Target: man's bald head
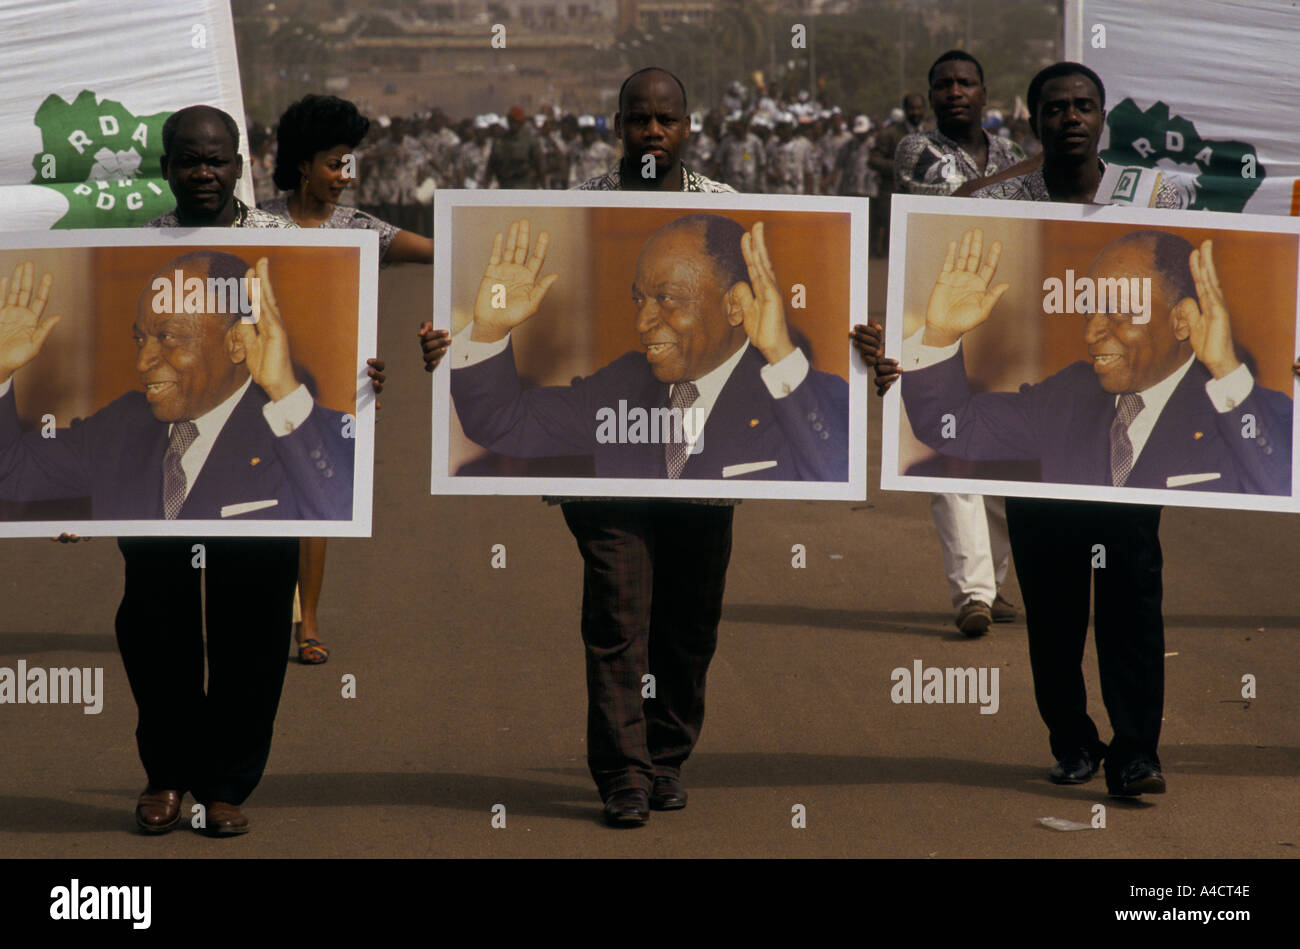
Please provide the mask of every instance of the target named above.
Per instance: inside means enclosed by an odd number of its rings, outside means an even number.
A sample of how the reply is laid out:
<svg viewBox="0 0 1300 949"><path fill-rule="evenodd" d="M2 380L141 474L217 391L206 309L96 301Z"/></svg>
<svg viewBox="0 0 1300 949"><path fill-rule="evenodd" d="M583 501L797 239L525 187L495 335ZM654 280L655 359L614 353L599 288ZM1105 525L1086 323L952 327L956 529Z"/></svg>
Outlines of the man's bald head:
<svg viewBox="0 0 1300 949"><path fill-rule="evenodd" d="M238 151L240 137L239 126L233 117L219 108L201 104L184 108L175 112L166 119L162 128L162 149L164 155L171 155L178 130L183 127L187 130L196 123L217 122L223 126L229 135L232 150Z"/></svg>
<svg viewBox="0 0 1300 949"><path fill-rule="evenodd" d="M203 281L204 291L202 315L221 321L223 329L228 329L245 316L251 315L246 307L241 308L238 303L240 290L251 265L240 257L230 253L201 248L180 256L161 266L150 276L148 287L140 298L140 307L149 307L157 295L152 289L159 278L174 280L177 273L182 273L183 279L197 278ZM214 298L208 292L209 287L215 288L218 295L215 307L208 304ZM226 292L231 289L235 291L233 296Z"/></svg>
<svg viewBox="0 0 1300 949"><path fill-rule="evenodd" d="M652 238L671 231L686 231L696 233L701 241L701 249L712 262L716 270L719 285L725 290L738 283L749 285L748 268L743 255L741 239L747 231L742 225L723 215L708 213L695 213L678 218L660 228Z"/></svg>
<svg viewBox="0 0 1300 949"><path fill-rule="evenodd" d="M1099 382L1105 391L1115 393L1141 392L1172 376L1191 356L1189 310L1196 307L1196 292L1188 261L1193 248L1185 239L1162 231L1144 230L1125 235L1106 245L1093 262L1088 275L1095 281L1126 281L1150 279L1149 320L1143 324L1132 320L1132 314L1095 312L1086 316L1084 338Z"/></svg>
<svg viewBox="0 0 1300 949"><path fill-rule="evenodd" d="M640 69L633 73L625 79L620 88L618 98L618 108L621 115L624 111L629 89L634 93L641 93L643 84L658 81L670 81L676 85L681 97L680 108L683 113L688 111L686 91L683 84L674 74L662 68L651 66Z"/></svg>
<svg viewBox="0 0 1300 949"><path fill-rule="evenodd" d="M1195 282L1190 269L1190 256L1195 247L1184 238L1164 231L1152 230L1141 230L1123 236L1111 242L1101 250L1094 261L1092 270L1108 254L1112 255L1127 250L1143 255L1146 262L1146 273L1134 276L1150 276L1157 285L1165 310L1172 309L1185 298L1196 299Z"/></svg>

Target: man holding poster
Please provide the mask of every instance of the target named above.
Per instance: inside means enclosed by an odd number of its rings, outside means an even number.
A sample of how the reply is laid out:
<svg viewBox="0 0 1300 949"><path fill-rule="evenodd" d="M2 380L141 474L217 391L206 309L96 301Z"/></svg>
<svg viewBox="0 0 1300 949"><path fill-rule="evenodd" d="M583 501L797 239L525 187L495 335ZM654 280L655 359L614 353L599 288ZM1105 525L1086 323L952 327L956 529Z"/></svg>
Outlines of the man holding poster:
<svg viewBox="0 0 1300 949"><path fill-rule="evenodd" d="M986 320L1010 284L992 286L1002 247L995 241L985 259L979 230L951 243L927 306L925 323L903 346L910 372L902 396L917 435L932 446L935 422L956 405L964 418L950 417L969 457L1039 458L1044 481L1169 487L1172 467L1188 462L1205 475L1181 480L1178 486L1222 488L1225 472L1236 490L1290 492L1290 400L1257 386L1235 354L1229 318L1208 239L1198 250L1176 235L1154 230L1132 232L1102 248L1087 279L1095 292L1098 279L1138 277L1148 289L1140 307L1098 307L1095 293L1085 311L1084 338L1090 358L1017 393L966 394L960 338ZM1158 506L1008 498L1008 525L1025 606L1036 699L1056 762L1048 777L1056 784L1087 782L1105 760L1108 791L1121 797L1165 791L1157 749L1163 709L1162 561ZM1091 203L1102 175L1096 147L1105 116L1105 90L1098 75L1078 63L1059 63L1040 71L1028 88L1031 123L1043 142L1043 168L984 188L976 197ZM1095 582L1098 668L1114 738L1107 746L1089 715L1081 666L1089 618L1089 591ZM898 363L883 356L879 326L855 327L854 344L875 369L881 393L899 377ZM1263 414L1271 433L1286 443L1243 445L1236 409L1249 401ZM927 376L948 388L938 403L927 398ZM1170 207L1174 196L1165 189L1156 202Z"/></svg>

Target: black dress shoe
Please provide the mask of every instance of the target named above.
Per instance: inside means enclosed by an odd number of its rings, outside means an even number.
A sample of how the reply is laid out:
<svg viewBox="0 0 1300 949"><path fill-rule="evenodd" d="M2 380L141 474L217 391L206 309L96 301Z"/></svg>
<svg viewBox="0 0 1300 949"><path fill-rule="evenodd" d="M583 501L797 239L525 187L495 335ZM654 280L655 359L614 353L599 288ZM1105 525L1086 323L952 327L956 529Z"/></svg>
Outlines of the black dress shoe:
<svg viewBox="0 0 1300 949"><path fill-rule="evenodd" d="M1049 773L1049 778L1053 783L1070 785L1086 783L1098 770L1100 762L1093 759L1090 753L1085 750L1080 750L1069 754L1057 761Z"/></svg>
<svg viewBox="0 0 1300 949"><path fill-rule="evenodd" d="M1120 772L1118 781L1112 781L1109 774L1107 778L1108 792L1113 797L1131 797L1146 793L1166 793L1166 783L1159 767L1148 758L1137 758L1125 765Z"/></svg>
<svg viewBox="0 0 1300 949"><path fill-rule="evenodd" d="M139 797L135 813L135 821L140 830L148 834L159 834L168 832L175 827L181 818L180 806L185 792L181 790L165 789L155 789L149 786Z"/></svg>
<svg viewBox="0 0 1300 949"><path fill-rule="evenodd" d="M604 820L612 826L621 827L641 826L645 824L649 816L649 797L644 789L634 788L614 792L604 803Z"/></svg>
<svg viewBox="0 0 1300 949"><path fill-rule="evenodd" d="M681 809L685 807L687 802L687 792L680 780L670 776L656 776L653 782L653 788L649 800L650 809L663 811Z"/></svg>

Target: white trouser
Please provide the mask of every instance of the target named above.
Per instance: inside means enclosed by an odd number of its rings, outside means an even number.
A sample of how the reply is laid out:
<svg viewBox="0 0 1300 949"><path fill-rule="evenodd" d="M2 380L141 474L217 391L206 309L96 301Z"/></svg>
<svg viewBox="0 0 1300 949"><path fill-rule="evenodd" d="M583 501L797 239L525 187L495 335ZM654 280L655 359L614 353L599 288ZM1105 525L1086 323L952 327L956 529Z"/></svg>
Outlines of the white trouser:
<svg viewBox="0 0 1300 949"><path fill-rule="evenodd" d="M932 494L931 499L932 516L941 542L944 564L954 608L959 609L971 600L979 600L991 606L1006 577L1010 559L1010 548L1003 497L960 494Z"/></svg>

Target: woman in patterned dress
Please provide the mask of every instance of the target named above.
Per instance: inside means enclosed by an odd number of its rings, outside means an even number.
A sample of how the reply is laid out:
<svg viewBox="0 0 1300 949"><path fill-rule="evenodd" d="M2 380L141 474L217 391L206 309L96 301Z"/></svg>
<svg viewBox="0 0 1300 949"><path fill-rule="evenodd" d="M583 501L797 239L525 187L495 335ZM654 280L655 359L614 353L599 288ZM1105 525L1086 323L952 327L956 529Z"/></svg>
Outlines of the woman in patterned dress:
<svg viewBox="0 0 1300 949"><path fill-rule="evenodd" d="M344 190L353 185L357 177L357 148L371 125L352 102L331 96L309 95L288 108L278 121L275 184L286 193L264 204L261 209L294 220L300 227L361 228L378 231L381 264L404 262L432 263L432 239L399 228L366 212L337 203ZM318 639L317 611L323 579L326 545L325 538L302 538L300 544L299 589L301 620L295 631L299 662L317 665L326 661L330 652Z"/></svg>

